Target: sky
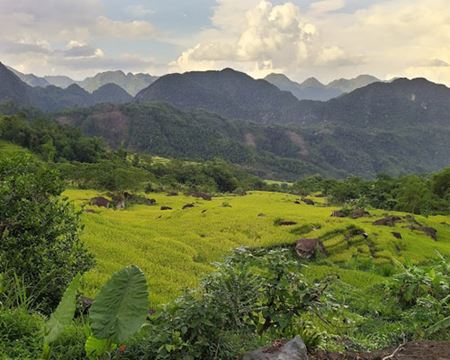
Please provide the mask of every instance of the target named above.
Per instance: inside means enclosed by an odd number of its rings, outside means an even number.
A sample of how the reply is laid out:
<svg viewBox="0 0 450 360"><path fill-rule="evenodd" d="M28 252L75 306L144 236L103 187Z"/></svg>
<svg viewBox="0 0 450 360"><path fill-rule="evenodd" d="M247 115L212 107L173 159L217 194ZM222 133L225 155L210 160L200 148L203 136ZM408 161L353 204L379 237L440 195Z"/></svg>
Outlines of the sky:
<svg viewBox="0 0 450 360"><path fill-rule="evenodd" d="M450 85L450 4L448 0L254 0L7 0L0 0L0 61L22 72L40 75L68 75L78 80L101 71L118 70L162 75L166 73L231 67L259 78L273 72L285 74L296 82L313 76L325 83L338 78L350 78L362 74L370 74L386 80L395 77L425 77L433 81Z"/></svg>

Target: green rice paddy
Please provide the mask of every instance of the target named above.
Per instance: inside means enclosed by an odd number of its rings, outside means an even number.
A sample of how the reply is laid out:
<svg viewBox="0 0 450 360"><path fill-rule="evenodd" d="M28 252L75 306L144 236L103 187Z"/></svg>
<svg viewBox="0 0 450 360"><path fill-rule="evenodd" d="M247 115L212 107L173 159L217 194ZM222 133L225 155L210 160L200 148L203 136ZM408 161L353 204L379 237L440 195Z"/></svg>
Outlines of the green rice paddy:
<svg viewBox="0 0 450 360"><path fill-rule="evenodd" d="M294 243L300 237L314 238L323 236L329 256L309 265L305 274L312 278L338 274L342 280L361 288L383 281L383 275L368 268L368 264L392 264L393 259L422 263L436 257L436 250L445 255L450 255L450 217L442 216L428 217L414 216L422 225L434 227L438 232L438 240L435 241L423 233L409 229L407 223L402 222L393 227L372 225L373 221L386 215L385 211L371 210L371 216L357 219L331 217L331 212L336 209L319 204L314 206L294 203L296 196L279 193L253 192L243 196L230 196L214 197L211 202L183 195L150 194L157 202L155 206L134 205L124 210L117 210L86 206L95 213L84 211L82 218L85 227L82 238L96 258L96 267L84 276L84 292L91 297L113 272L129 264L136 264L147 274L150 288L150 304L155 307L173 300L185 288L195 287L203 276L213 269L213 262L221 261L231 250L240 246L263 247ZM81 190L69 190L63 193L79 207L87 204L91 197L103 195L95 191ZM368 233L368 240L360 236L346 240L342 231L350 225L356 226ZM315 224L315 230L302 235L295 235L291 230L306 224ZM292 226L275 226L274 221L278 218L298 222ZM397 239L392 235L393 231L401 233L402 239ZM195 207L182 210L183 205L193 203ZM160 206L170 206L172 210L161 210Z"/></svg>

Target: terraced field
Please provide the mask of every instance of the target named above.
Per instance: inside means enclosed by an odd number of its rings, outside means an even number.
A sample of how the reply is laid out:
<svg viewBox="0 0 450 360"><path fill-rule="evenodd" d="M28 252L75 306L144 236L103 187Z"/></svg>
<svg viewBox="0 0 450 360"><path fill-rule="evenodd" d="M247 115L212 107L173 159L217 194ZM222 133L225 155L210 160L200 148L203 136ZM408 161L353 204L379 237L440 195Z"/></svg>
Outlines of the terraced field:
<svg viewBox="0 0 450 360"><path fill-rule="evenodd" d="M374 221L387 215L384 211L370 210L370 216L357 219L330 217L332 211L337 209L323 205L323 199L314 199L317 205L296 204L297 197L280 193L255 192L242 196L232 196L216 197L209 201L182 195L150 194L157 202L155 206L134 205L124 210L116 210L86 206L83 216L84 230L82 237L97 259L97 266L85 276L84 291L92 296L110 274L128 264L137 264L147 273L151 291L150 298L151 306L158 306L175 298L185 287L195 287L202 276L213 269L212 263L221 260L231 250L240 246L263 247L294 243L297 238L322 238L329 255L310 264L306 271L307 276L313 278L337 273L343 281L363 289L384 280L384 276L391 275L393 259L422 263L436 256L436 250L450 256L450 217L440 216L431 217L415 216L414 220L424 226L432 227L437 230L437 242L421 231L410 229L413 220L403 218L394 227L373 225ZM68 190L64 194L78 206L82 206L99 193L94 191ZM297 223L290 226L279 226L274 223L279 218ZM401 239L394 238L392 231L401 234ZM161 210L160 206L168 206L173 210ZM182 209L188 203L195 207ZM404 217L401 213L389 214Z"/></svg>

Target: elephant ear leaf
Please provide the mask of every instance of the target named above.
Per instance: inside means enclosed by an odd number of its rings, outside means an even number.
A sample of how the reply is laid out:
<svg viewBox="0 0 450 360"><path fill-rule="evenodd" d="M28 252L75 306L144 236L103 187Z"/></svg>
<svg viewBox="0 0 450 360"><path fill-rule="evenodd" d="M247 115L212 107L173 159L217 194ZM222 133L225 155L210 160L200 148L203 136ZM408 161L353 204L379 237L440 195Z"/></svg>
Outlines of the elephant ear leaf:
<svg viewBox="0 0 450 360"><path fill-rule="evenodd" d="M55 311L51 314L50 318L45 325L44 344L50 344L56 340L67 327L71 325L76 308L76 296L80 283L81 275L77 274L66 289L62 298Z"/></svg>
<svg viewBox="0 0 450 360"><path fill-rule="evenodd" d="M144 273L136 266L129 266L120 271L115 273L99 292L90 310L91 328L95 337L99 339L108 339L117 344L122 343L140 329L144 322L147 315L148 307L148 295L147 284Z"/></svg>
<svg viewBox="0 0 450 360"><path fill-rule="evenodd" d="M93 336L89 336L85 344L85 350L87 357L91 360L95 360L102 356L104 354L105 354L112 349L111 348L109 344L107 339L98 339ZM112 350L116 349L113 345Z"/></svg>

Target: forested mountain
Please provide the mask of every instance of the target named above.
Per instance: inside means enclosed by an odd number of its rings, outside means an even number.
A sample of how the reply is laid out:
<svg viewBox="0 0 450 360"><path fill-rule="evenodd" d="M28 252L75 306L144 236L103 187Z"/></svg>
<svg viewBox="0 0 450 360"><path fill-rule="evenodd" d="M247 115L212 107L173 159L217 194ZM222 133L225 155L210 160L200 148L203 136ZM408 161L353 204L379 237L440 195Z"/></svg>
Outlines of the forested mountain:
<svg viewBox="0 0 450 360"><path fill-rule="evenodd" d="M300 111L304 106L289 92L279 90L277 87L264 80L256 80L244 73L229 69L225 69L220 71L189 72L181 74L172 74L161 77L151 85L136 95L136 100L140 102L151 101L157 101L166 102L178 108L186 110L195 109L203 109L231 119L251 120L260 123L276 123L297 122Z"/></svg>
<svg viewBox="0 0 450 360"><path fill-rule="evenodd" d="M381 80L369 75L361 75L353 79L341 79L332 81L327 85L323 84L314 78L309 78L300 84L291 80L283 74L277 74L273 73L266 76L265 80L273 84L282 90L289 91L300 100L315 100L326 101L359 88L360 88Z"/></svg>
<svg viewBox="0 0 450 360"><path fill-rule="evenodd" d="M444 85L439 85L422 78L410 80L401 78L389 83L378 82L356 90L346 95L329 101L316 111L315 120L325 123L344 124L352 126L377 128L387 130L395 128L400 129L407 129L413 127L425 127L436 126L450 128L450 89Z"/></svg>
<svg viewBox="0 0 450 360"><path fill-rule="evenodd" d="M351 174L372 177L379 173L386 173L394 175L435 170L449 165L450 143L450 126L442 126L439 131L414 127L402 130L395 129L377 130L345 125L323 124L303 128L272 125L263 125L239 121L230 121L216 115L202 111L190 111L184 112L164 104L148 103L144 104L108 105L65 112L56 116L59 122L80 127L85 134L104 137L113 148L123 144L131 150L164 156L197 159L208 159L219 157L246 167L254 173L265 177L291 179L310 174L318 173L329 176L345 176Z"/></svg>
<svg viewBox="0 0 450 360"><path fill-rule="evenodd" d="M108 83L93 91L92 96L95 103L115 103L117 104L131 102L134 98L122 88L117 85L112 83Z"/></svg>

